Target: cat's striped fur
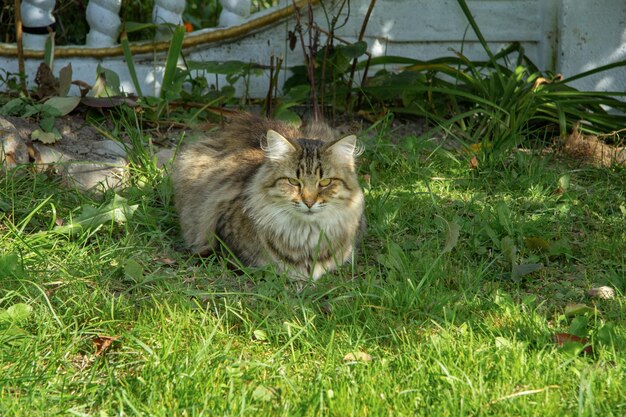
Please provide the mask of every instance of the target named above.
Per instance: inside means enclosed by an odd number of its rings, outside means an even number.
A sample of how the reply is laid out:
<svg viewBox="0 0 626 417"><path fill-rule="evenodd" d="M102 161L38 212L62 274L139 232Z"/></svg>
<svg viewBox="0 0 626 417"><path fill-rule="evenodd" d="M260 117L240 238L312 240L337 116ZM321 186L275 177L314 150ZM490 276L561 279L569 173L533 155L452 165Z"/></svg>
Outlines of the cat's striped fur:
<svg viewBox="0 0 626 417"><path fill-rule="evenodd" d="M175 194L175 200L185 241L192 251L203 254L215 249L220 240L247 266L260 266L272 263L296 279L316 278L349 260L365 224L363 212L364 200L355 172L355 160L357 149L355 136L340 137L325 124L315 122L302 130L286 123L258 118L250 115L239 115L220 133L207 137L183 148L175 160L172 176Z"/></svg>

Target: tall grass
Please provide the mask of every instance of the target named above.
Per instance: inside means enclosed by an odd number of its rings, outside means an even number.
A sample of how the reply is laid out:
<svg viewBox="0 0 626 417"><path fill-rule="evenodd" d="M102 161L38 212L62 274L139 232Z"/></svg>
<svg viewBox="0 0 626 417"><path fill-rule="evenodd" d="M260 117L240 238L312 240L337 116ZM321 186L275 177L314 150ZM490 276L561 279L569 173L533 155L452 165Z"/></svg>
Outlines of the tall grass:
<svg viewBox="0 0 626 417"><path fill-rule="evenodd" d="M0 182L0 412L10 416L101 415L449 415L500 416L619 415L626 402L624 392L626 324L623 317L625 280L624 180L624 171L586 167L576 163L515 152L503 170L483 174L472 170L426 137L405 136L392 145L390 127L365 133L361 172L371 179L365 186L369 229L354 264L328 276L299 293L286 278L268 269L236 274L215 258L197 259L184 252L169 192L169 180L140 146L144 134L130 112L122 113L111 135L131 134L135 140L130 187L122 191L125 204L110 192L98 198L62 188L53 178L24 169L5 175ZM115 201L135 208L131 216L90 225L73 234L59 233L57 228L80 221L87 205L101 210ZM517 263L542 263L544 268L514 280L510 273L511 246ZM585 291L596 285L610 285L618 294L613 300L590 300ZM586 342L554 343L557 332L581 336ZM557 190L566 174L570 180L567 189ZM585 304L572 316L570 303ZM546 248L536 244L538 238L548 243ZM588 343L592 353L581 353Z"/></svg>

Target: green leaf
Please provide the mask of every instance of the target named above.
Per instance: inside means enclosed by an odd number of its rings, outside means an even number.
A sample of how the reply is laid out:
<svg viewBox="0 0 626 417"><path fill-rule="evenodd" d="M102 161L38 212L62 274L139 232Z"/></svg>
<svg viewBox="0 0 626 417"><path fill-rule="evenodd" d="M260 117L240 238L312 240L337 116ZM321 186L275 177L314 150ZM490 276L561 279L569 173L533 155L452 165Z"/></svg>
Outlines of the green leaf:
<svg viewBox="0 0 626 417"><path fill-rule="evenodd" d="M501 239L500 245L502 254L505 260L512 265L515 264L517 257L517 248L515 244L513 239L509 236L505 236L505 237Z"/></svg>
<svg viewBox="0 0 626 417"><path fill-rule="evenodd" d="M46 36L44 47L44 57L43 61L49 68L53 68L54 55L55 45L55 37L54 32L49 32Z"/></svg>
<svg viewBox="0 0 626 417"><path fill-rule="evenodd" d="M559 240L554 242L550 244L549 251L549 256L572 256L572 251L571 246L568 241L564 239Z"/></svg>
<svg viewBox="0 0 626 417"><path fill-rule="evenodd" d="M255 340L262 341L267 341L267 335L265 331L258 329L256 330L254 330L253 335Z"/></svg>
<svg viewBox="0 0 626 417"><path fill-rule="evenodd" d="M531 264L513 265L511 272L511 278L515 280L539 270L543 269L543 264L539 263L533 263Z"/></svg>
<svg viewBox="0 0 626 417"><path fill-rule="evenodd" d="M26 106L26 102L24 98L18 97L8 101L5 105L0 108L0 115L7 116L15 115L19 115Z"/></svg>
<svg viewBox="0 0 626 417"><path fill-rule="evenodd" d="M524 244L526 248L533 251L544 252L548 251L550 247L550 242L542 238L538 237L528 237L524 239Z"/></svg>
<svg viewBox="0 0 626 417"><path fill-rule="evenodd" d="M441 253L446 253L451 252L453 248L457 245L460 232L460 227L457 223L453 222L449 222L444 220L446 224L447 228L446 233L446 238L443 250L442 249Z"/></svg>
<svg viewBox="0 0 626 417"><path fill-rule="evenodd" d="M55 123L55 118L51 116L47 116L40 119L39 125L41 129L45 132L50 132L53 130Z"/></svg>
<svg viewBox="0 0 626 417"><path fill-rule="evenodd" d="M583 315L589 313L593 313L594 309L584 304L578 303L574 303L576 304L570 304L566 306L564 313L566 317L573 317Z"/></svg>
<svg viewBox="0 0 626 417"><path fill-rule="evenodd" d="M112 201L98 208L93 207L85 204L82 208L82 213L71 221L69 224L55 227L52 231L56 233L79 233L84 230L92 229L104 224L113 222L122 223L131 218L138 205L128 205L126 199L115 194Z"/></svg>
<svg viewBox="0 0 626 417"><path fill-rule="evenodd" d="M257 386L254 390L252 394L252 399L259 401L268 402L272 400L276 396L276 392L274 389L266 387L266 386L261 384Z"/></svg>
<svg viewBox="0 0 626 417"><path fill-rule="evenodd" d="M0 257L0 276L5 277L9 276L17 278L21 276L23 272L21 264L21 260L18 254L13 252L6 255Z"/></svg>
<svg viewBox="0 0 626 417"><path fill-rule="evenodd" d="M273 118L279 120L287 122L296 125L300 125L302 122L298 114L282 106L280 106L273 114Z"/></svg>
<svg viewBox="0 0 626 417"><path fill-rule="evenodd" d="M13 305L6 310L0 311L0 324L17 324L24 321L28 319L32 311L32 307L30 305L23 303L18 303Z"/></svg>
<svg viewBox="0 0 626 417"><path fill-rule="evenodd" d="M40 129L36 129L31 132L31 139L36 140L42 143L47 144L53 144L57 142L60 138L60 134L58 134L58 129L55 134L55 131L50 132L44 131Z"/></svg>
<svg viewBox="0 0 626 417"><path fill-rule="evenodd" d="M124 30L126 33L130 33L144 30L145 29L153 29L157 27L158 25L154 23L150 23L130 22L125 22L124 25Z"/></svg>
<svg viewBox="0 0 626 417"><path fill-rule="evenodd" d="M88 95L94 97L111 97L120 95L120 83L119 76L113 71L98 65L96 81L92 89Z"/></svg>
<svg viewBox="0 0 626 417"><path fill-rule="evenodd" d="M67 96L71 86L72 78L72 67L70 62L69 64L61 69L59 73L59 85L58 92L59 96Z"/></svg>
<svg viewBox="0 0 626 417"><path fill-rule="evenodd" d="M569 333L577 336L582 338L587 336L588 330L589 321L587 317L583 315L574 317L569 327Z"/></svg>
<svg viewBox="0 0 626 417"><path fill-rule="evenodd" d="M284 94L281 100L284 104L291 103L294 105L298 103L303 103L307 101L310 95L310 87L307 83L302 85L298 85L291 88L288 92Z"/></svg>
<svg viewBox="0 0 626 417"><path fill-rule="evenodd" d="M237 74L241 74L253 66L250 64L242 61L232 60L230 61L206 61L202 62L198 61L188 61L188 66L189 70L202 70L212 74L230 75Z"/></svg>
<svg viewBox="0 0 626 417"><path fill-rule="evenodd" d="M142 282L144 274L144 270L142 266L138 262L133 259L128 259L124 267L124 271L126 278L130 279L137 283Z"/></svg>
<svg viewBox="0 0 626 417"><path fill-rule="evenodd" d="M234 87L231 85L227 85L223 87L222 88L220 92L223 97L230 98L234 97L236 93L235 87Z"/></svg>
<svg viewBox="0 0 626 417"><path fill-rule="evenodd" d="M359 41L354 43L346 45L340 45L336 47L336 51L341 53L345 58L351 59L356 58L365 54L367 50L367 43L363 41Z"/></svg>
<svg viewBox="0 0 626 417"><path fill-rule="evenodd" d="M126 64L138 97L143 98L141 87L139 83L135 65L131 50L129 40L128 42L128 38L124 33L120 40L126 63Z"/></svg>
<svg viewBox="0 0 626 417"><path fill-rule="evenodd" d="M178 91L174 91L174 82L179 58L181 55L185 32L185 27L181 25L174 29L172 38L170 41L170 45L166 61L161 90L161 98L171 97L177 95Z"/></svg>
<svg viewBox="0 0 626 417"><path fill-rule="evenodd" d="M611 322L607 322L598 330L597 335L598 340L604 344L608 345L612 344L615 339L616 334L615 331L615 325Z"/></svg>
<svg viewBox="0 0 626 417"><path fill-rule="evenodd" d="M568 190L570 186L570 175L568 174L564 174L566 175L561 176L558 181L559 185L559 189L564 192Z"/></svg>
<svg viewBox="0 0 626 417"><path fill-rule="evenodd" d="M46 100L45 104L54 108L58 110L60 116L65 116L71 112L77 107L81 100L81 98L76 96L70 97L51 97L50 99Z"/></svg>

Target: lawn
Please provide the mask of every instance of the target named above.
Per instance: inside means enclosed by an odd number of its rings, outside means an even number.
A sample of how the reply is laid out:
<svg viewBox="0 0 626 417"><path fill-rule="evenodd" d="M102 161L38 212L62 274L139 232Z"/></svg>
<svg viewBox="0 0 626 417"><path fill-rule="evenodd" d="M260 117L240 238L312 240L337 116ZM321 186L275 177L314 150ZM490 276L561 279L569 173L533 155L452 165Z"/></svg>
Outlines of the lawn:
<svg viewBox="0 0 626 417"><path fill-rule="evenodd" d="M5 416L201 416L225 415L354 416L617 416L626 414L625 300L626 278L626 169L597 167L559 154L518 150L477 168L466 151L448 150L427 136L399 136L388 126L364 131L360 138L366 148L359 169L365 191L368 230L354 263L299 292L286 278L268 270L231 271L221 259L192 257L183 250L169 180L136 146L129 188L95 197L63 188L55 177L23 168L0 177L0 415ZM84 222L86 213L110 214L114 210L118 221ZM590 289L604 285L616 290L608 300L588 295Z"/></svg>

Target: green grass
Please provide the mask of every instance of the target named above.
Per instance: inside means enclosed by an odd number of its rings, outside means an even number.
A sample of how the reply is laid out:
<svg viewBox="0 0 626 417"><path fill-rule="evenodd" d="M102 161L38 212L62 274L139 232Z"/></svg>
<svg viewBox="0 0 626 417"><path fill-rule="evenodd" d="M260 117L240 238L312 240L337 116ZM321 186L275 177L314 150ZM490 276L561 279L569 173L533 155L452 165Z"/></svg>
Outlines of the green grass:
<svg viewBox="0 0 626 417"><path fill-rule="evenodd" d="M430 416L617 416L626 414L626 380L624 294L626 287L626 170L597 169L573 161L516 151L496 168L469 169L468 154L445 152L423 137L394 138L388 130L367 134L360 172L372 179L366 190L368 232L354 266L325 277L300 293L284 278L268 270L234 274L217 259L198 260L183 252L167 177L141 151L133 156L132 186L120 193L135 210L124 222L90 225L71 235L54 232L55 222L75 223L87 205L99 207L114 200L112 192L98 198L63 189L55 180L24 168L0 178L0 416L76 415L81 416L146 415L155 416L229 415ZM594 352L581 355L582 344L556 345L556 332L586 336ZM611 285L618 293L614 300L590 300L585 293L593 285ZM545 268L526 275L511 277L512 264L542 264ZM372 361L350 361L343 358L354 351L368 353ZM586 312L566 316L570 303L587 304ZM118 338L100 353L104 336ZM452 250L443 252L446 239ZM458 242L452 232L458 224Z"/></svg>

